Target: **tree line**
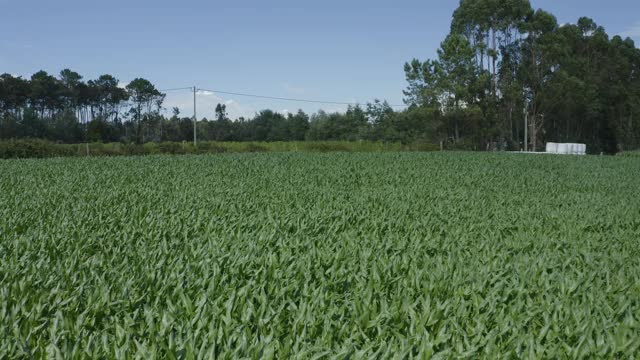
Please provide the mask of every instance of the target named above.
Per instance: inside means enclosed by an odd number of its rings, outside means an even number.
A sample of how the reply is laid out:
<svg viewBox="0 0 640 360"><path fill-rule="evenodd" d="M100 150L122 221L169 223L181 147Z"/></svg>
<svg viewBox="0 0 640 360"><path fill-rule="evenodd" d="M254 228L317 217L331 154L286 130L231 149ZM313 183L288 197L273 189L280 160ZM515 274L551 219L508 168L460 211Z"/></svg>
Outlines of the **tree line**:
<svg viewBox="0 0 640 360"><path fill-rule="evenodd" d="M40 71L32 75L29 80L7 74L0 75L0 139L25 138L38 138L70 143L88 141L122 141L145 142L144 124L159 117L165 95L158 91L152 83L145 79L137 78L123 88L119 86L119 81L111 75L102 75L97 79L84 82L82 76L76 72L66 69L61 71L57 78L44 71Z"/></svg>
<svg viewBox="0 0 640 360"><path fill-rule="evenodd" d="M640 91L640 51L631 39L618 36L609 37L603 28L588 18L579 18L576 24L560 25L553 15L543 10L534 10L528 0L462 0L453 15L450 32L441 44L436 58L423 61L415 59L405 64L404 69L408 85L403 94L407 109L396 111L385 102L377 101L360 106L351 106L343 113L318 112L310 115L303 112L283 114L270 110L260 111L250 118L229 119L224 103L216 105L214 119L199 119L197 123L198 139L212 141L368 140L409 143L434 143L449 148L476 150L518 150L523 148L526 122L527 144L533 150L540 150L545 142L579 142L587 144L590 152L614 152L640 148ZM193 118L182 116L175 107L171 116L164 115L163 106L165 95L148 80L139 78L122 87L113 75L105 75L86 81L77 73L66 68L56 76L40 71L25 79L7 74L0 75L0 139L37 138L66 143L93 142L113 142L136 143L170 141L190 141L193 137Z"/></svg>
<svg viewBox="0 0 640 360"><path fill-rule="evenodd" d="M552 14L543 10L534 10L528 0L462 0L453 15L450 32L439 48L437 58L424 61L416 59L404 65L409 86L405 91L405 100L411 107L430 109L441 115L437 127L439 134L453 143L470 142L477 146L495 144L508 149L523 148L526 122L528 135L527 145L538 151L545 142L578 142L587 144L591 152L604 152L611 153L640 147L640 87L640 51L631 39L618 36L609 37L603 28L587 17L579 18L576 24L560 25Z"/></svg>
<svg viewBox="0 0 640 360"><path fill-rule="evenodd" d="M136 143L170 141L174 142L189 141L193 139L193 119L189 116L181 116L179 108L172 108L172 116L165 116L163 110L165 94L158 90L149 80L138 78L123 87L113 75L103 75L95 80L83 81L83 76L66 68L56 76L40 71L25 79L7 74L0 75L0 139L38 138L63 143L98 142L113 142ZM250 118L230 119L224 104L217 104L214 119L197 119L197 138L204 141L250 141L363 140L401 141L406 143L429 140L430 132L425 126L431 120L424 118L412 118L410 123L408 113L394 111L387 103L377 100L364 106L349 106L345 112L328 113L322 110L310 115L300 110L296 113L283 114L268 109L259 112ZM417 115L424 111L416 109L413 113Z"/></svg>

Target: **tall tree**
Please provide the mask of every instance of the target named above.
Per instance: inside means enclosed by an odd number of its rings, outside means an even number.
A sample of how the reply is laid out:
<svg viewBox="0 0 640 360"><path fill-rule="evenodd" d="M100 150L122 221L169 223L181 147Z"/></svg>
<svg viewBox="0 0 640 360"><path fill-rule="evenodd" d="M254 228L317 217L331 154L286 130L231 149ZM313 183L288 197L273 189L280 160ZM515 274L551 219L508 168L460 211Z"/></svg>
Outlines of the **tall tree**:
<svg viewBox="0 0 640 360"><path fill-rule="evenodd" d="M148 119L154 112L157 113L160 111L165 95L156 89L156 87L148 80L141 78L136 78L129 83L126 88L129 97L133 104L130 111L135 120L136 137L135 135L136 142L140 143L144 143L143 122L146 116Z"/></svg>
<svg viewBox="0 0 640 360"><path fill-rule="evenodd" d="M440 65L437 61L427 60L421 63L418 59L414 59L409 63L405 63L404 68L406 79L408 83L407 89L403 91L405 104L412 106L431 107L440 107L440 93L438 87L438 77L441 72Z"/></svg>
<svg viewBox="0 0 640 360"><path fill-rule="evenodd" d="M22 117L25 108L28 102L30 93L29 82L19 77L15 77L7 73L0 75L0 138L13 138L20 135L19 126L19 122Z"/></svg>
<svg viewBox="0 0 640 360"><path fill-rule="evenodd" d="M530 141L535 152L538 144L538 135L544 124L545 95L543 90L557 68L557 62L554 57L554 47L558 45L556 32L558 28L557 20L553 15L542 10L538 10L533 15L525 27L528 36L524 44L524 62L522 68L525 87L525 98L528 104L527 109L531 136Z"/></svg>
<svg viewBox="0 0 640 360"><path fill-rule="evenodd" d="M438 54L441 72L438 77L438 85L442 95L444 108L451 114L453 133L454 138L457 142L460 138L460 127L462 126L463 116L461 116L463 109L475 104L478 100L477 93L480 78L474 62L474 52L468 40L463 36L455 34L451 34L445 40L438 51Z"/></svg>
<svg viewBox="0 0 640 360"><path fill-rule="evenodd" d="M40 71L32 75L30 83L30 97L29 101L32 107L37 111L40 118L42 119L46 116L51 117L58 110L63 108L64 91L60 82L54 77L44 71Z"/></svg>

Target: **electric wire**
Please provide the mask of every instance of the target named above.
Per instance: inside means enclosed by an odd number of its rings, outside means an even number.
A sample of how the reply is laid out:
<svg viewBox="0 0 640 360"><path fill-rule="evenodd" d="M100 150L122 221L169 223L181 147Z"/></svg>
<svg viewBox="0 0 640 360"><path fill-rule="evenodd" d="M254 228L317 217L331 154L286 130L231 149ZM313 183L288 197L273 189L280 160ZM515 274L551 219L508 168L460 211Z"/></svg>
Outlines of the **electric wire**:
<svg viewBox="0 0 640 360"><path fill-rule="evenodd" d="M363 104L356 102L334 101L317 100L313 99L290 98L286 97L280 97L264 95L252 94L236 92L217 90L201 88L196 88L196 91L205 91L213 93L223 94L227 95L247 97L273 100L286 101L309 103L332 105L340 105L357 106ZM182 88L176 88L161 90L162 92L169 91L193 90L193 87L184 87ZM407 107L407 105L387 104L391 107L402 108Z"/></svg>

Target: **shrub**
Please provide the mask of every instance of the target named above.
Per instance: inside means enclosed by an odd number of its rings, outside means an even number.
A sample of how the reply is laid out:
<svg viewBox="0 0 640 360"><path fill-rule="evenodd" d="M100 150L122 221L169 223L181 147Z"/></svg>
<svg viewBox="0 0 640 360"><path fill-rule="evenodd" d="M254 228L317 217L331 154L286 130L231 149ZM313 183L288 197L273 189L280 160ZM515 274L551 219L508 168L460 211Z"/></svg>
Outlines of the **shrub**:
<svg viewBox="0 0 640 360"><path fill-rule="evenodd" d="M363 152L414 151L438 151L440 146L428 143L418 142L407 145L389 142L388 143L367 141L313 141L291 142L215 142L207 141L199 142L196 147L190 142L151 142L143 144L127 143L104 143L60 144L38 139L0 140L0 158L32 158L55 157L80 157L87 156L87 146L89 147L88 156L131 156L165 154L177 155L182 154L200 154L234 152L244 153L275 152Z"/></svg>
<svg viewBox="0 0 640 360"><path fill-rule="evenodd" d="M325 142L312 142L307 144L304 144L303 149L307 151L320 152L347 152L352 151L343 143L335 142L331 143Z"/></svg>
<svg viewBox="0 0 640 360"><path fill-rule="evenodd" d="M261 152L266 152L270 150L266 147L252 143L248 143L243 150L246 152L252 152L250 153Z"/></svg>
<svg viewBox="0 0 640 360"><path fill-rule="evenodd" d="M0 158L35 158L60 157L75 156L75 147L71 145L55 144L44 140L36 139L21 139L19 140L9 140L0 142Z"/></svg>

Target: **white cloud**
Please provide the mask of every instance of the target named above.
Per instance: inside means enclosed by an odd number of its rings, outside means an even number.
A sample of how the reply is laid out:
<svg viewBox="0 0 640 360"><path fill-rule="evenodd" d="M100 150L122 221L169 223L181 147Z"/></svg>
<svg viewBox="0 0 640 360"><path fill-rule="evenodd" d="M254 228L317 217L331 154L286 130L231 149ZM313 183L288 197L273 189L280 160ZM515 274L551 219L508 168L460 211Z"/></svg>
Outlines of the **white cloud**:
<svg viewBox="0 0 640 360"><path fill-rule="evenodd" d="M640 20L633 25L628 28L619 34L621 36L624 38L628 37L638 39L640 39Z"/></svg>
<svg viewBox="0 0 640 360"><path fill-rule="evenodd" d="M236 119L240 117L251 118L257 111L251 107L239 103L235 100L221 97L213 92L204 90L197 91L196 105L197 116L200 120L205 117L208 119L213 119L215 115L215 108L218 103L222 103L226 105L226 109L228 114L231 119ZM180 110L181 116L192 116L193 112L193 92L185 91L168 92L163 105L165 109L165 114L170 115L173 107L177 107Z"/></svg>
<svg viewBox="0 0 640 360"><path fill-rule="evenodd" d="M294 103L292 107L282 104L278 106L277 102L265 101L257 101L253 99L245 101L242 97L239 101L237 96L231 95L221 94L208 90L198 90L197 95L197 117L200 119L204 118L211 119L215 118L215 109L218 103L225 104L227 112L230 118L235 120L242 116L246 119L252 118L257 112L266 109L272 109L284 115L297 113L298 109L302 109L309 115L314 113L322 109L328 113L339 112L345 112L348 106L335 104L317 105L302 104ZM166 96L163 106L165 116L171 116L173 107L177 107L180 112L180 116L187 117L191 117L193 113L193 90L185 89L186 90L166 91ZM366 107L366 102L358 102L356 98L351 98L349 102L356 103L360 103L363 108ZM118 86L123 86L127 83L122 83Z"/></svg>

